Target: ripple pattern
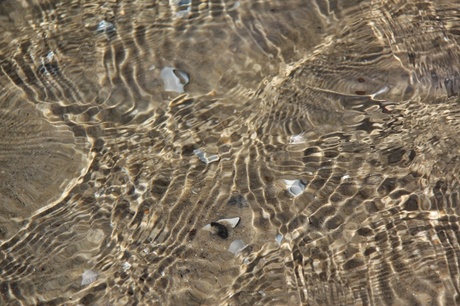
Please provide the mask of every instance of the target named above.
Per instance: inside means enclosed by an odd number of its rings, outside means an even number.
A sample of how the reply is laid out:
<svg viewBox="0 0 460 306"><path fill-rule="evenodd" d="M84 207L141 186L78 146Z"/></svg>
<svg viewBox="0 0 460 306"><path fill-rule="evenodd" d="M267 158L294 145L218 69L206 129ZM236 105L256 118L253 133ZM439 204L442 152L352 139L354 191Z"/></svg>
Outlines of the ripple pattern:
<svg viewBox="0 0 460 306"><path fill-rule="evenodd" d="M0 4L0 305L455 305L460 304L459 166L460 8L456 1L393 0L377 1L296 0L82 1L5 1ZM165 84L165 68L181 81L180 90ZM241 218L234 228L221 219Z"/></svg>

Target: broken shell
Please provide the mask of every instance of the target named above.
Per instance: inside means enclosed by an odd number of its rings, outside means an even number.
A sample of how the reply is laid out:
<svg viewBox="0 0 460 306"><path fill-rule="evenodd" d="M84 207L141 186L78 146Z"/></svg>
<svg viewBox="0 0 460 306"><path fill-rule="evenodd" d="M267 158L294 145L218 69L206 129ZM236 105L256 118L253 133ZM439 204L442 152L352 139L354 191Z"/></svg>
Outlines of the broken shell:
<svg viewBox="0 0 460 306"><path fill-rule="evenodd" d="M228 251L236 255L237 254L241 252L246 246L244 242L242 240L238 239L239 240L234 240L230 245L228 249Z"/></svg>
<svg viewBox="0 0 460 306"><path fill-rule="evenodd" d="M199 149L195 149L193 152L194 154L198 156L199 159L203 162L207 164L217 161L219 161L220 157L217 155L211 155Z"/></svg>
<svg viewBox="0 0 460 306"><path fill-rule="evenodd" d="M231 228L235 228L239 223L241 219L242 218L236 217L232 218L229 218L221 219L217 221L218 223L225 224L231 227Z"/></svg>
<svg viewBox="0 0 460 306"><path fill-rule="evenodd" d="M85 270L82 275L82 279L81 286L87 285L92 283L97 280L98 276L99 276L98 272L97 272L93 270Z"/></svg>

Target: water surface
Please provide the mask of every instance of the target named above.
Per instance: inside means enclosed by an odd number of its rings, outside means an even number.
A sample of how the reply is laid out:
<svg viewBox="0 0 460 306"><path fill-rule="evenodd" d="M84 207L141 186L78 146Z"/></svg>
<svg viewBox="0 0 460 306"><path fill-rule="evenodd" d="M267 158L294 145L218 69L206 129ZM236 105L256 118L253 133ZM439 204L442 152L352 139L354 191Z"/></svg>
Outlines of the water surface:
<svg viewBox="0 0 460 306"><path fill-rule="evenodd" d="M459 186L460 68L460 7L457 1L389 0L383 1L267 0L73 1L3 0L0 9L0 305L453 305L460 304Z"/></svg>

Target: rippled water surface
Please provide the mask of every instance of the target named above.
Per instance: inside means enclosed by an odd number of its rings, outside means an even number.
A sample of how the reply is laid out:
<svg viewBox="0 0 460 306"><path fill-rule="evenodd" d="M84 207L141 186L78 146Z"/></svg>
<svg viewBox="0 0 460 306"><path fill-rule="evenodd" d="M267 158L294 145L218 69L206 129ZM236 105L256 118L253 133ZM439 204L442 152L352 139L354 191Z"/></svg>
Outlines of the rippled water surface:
<svg viewBox="0 0 460 306"><path fill-rule="evenodd" d="M0 305L453 305L460 304L460 137L460 5L457 0L240 0L153 0L105 1L2 0L0 6Z"/></svg>

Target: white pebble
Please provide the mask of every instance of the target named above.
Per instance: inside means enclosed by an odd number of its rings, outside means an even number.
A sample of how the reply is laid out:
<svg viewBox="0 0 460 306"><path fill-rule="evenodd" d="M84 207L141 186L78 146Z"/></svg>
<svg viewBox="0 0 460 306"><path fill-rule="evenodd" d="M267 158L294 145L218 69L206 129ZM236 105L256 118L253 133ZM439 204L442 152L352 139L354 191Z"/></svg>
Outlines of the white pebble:
<svg viewBox="0 0 460 306"><path fill-rule="evenodd" d="M296 180L284 180L286 186L290 194L296 197L303 193L306 187L306 185L299 180L298 179Z"/></svg>

